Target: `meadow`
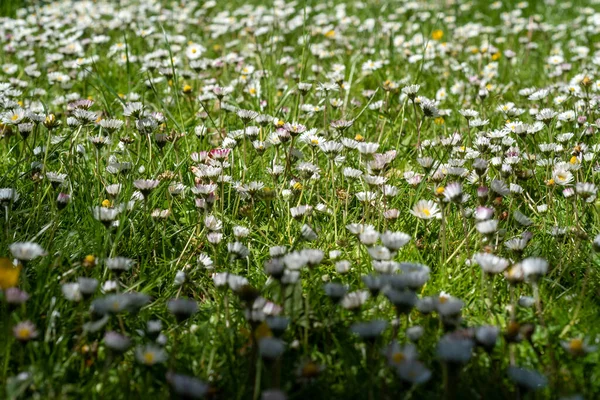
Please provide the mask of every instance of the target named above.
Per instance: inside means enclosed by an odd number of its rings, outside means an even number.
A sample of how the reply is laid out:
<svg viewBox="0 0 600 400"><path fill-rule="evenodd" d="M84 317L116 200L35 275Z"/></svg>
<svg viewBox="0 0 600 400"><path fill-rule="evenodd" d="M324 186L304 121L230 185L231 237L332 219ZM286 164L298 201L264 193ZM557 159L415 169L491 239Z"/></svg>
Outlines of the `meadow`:
<svg viewBox="0 0 600 400"><path fill-rule="evenodd" d="M340 1L164 1L158 0L15 2L0 2L0 399L264 399L592 399L600 397L600 199L596 199L600 168L600 1Z"/></svg>

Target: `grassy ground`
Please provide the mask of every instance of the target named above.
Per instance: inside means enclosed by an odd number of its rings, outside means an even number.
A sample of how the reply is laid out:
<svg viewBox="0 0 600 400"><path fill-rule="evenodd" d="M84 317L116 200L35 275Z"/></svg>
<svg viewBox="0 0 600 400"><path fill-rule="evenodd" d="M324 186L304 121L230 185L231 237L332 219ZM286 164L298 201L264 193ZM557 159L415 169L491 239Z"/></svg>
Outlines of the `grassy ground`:
<svg viewBox="0 0 600 400"><path fill-rule="evenodd" d="M592 246L600 221L594 186L587 198L583 183L598 183L597 144L597 6L581 2L547 5L537 2L491 5L487 2L347 2L268 4L217 3L214 7L174 3L60 2L17 13L12 2L0 2L0 14L24 20L2 19L0 181L1 194L0 277L1 298L0 383L8 398L249 398L258 398L277 388L289 398L557 398L580 394L586 398L598 397L599 261ZM323 290L326 283L340 283L350 292L367 290L366 275L372 294L355 309L347 295L340 304ZM539 263L538 257L548 262L548 271L509 285L522 266ZM356 334L356 322L387 321L386 330L367 339ZM495 254L507 272L489 276L482 271L481 253ZM10 245L35 241L45 252L29 262ZM131 339L131 348L120 354L105 333L114 331ZM405 232L411 240L396 250L380 233ZM191 299L187 319L167 305L170 299ZM117 255L132 260L133 266L120 274L108 268ZM506 241L533 234L522 251L509 250ZM500 332L487 349L481 344L481 327ZM8 289L15 286L31 297L16 305ZM81 277L97 279L99 286L88 296L85 292ZM497 228L483 235L478 218L497 221ZM533 125L544 108L556 112L536 130ZM278 334L273 315L290 319L285 332ZM133 101L142 103L145 115L126 115ZM140 179L156 180L157 187L142 194ZM125 294L140 293L149 296L136 307ZM414 100L401 90L412 84L421 85ZM110 119L124 121L114 132L100 125ZM427 212L413 212L421 199L432 201ZM425 333L417 340L405 330L419 325ZM518 134L513 124L527 123L532 133ZM287 257L269 253L274 246L286 246ZM250 110L272 118L245 117L239 110ZM224 288L218 285L219 273L232 274ZM344 168L359 170L363 177L351 180ZM128 173L114 173L120 163L132 163ZM511 101L522 113L498 110ZM265 266L285 268L285 280ZM304 249L318 249L314 266ZM326 143L344 143L331 156ZM480 187L491 189L488 198L477 198ZM353 122L347 129L334 128L339 120ZM147 322L161 321L160 336ZM548 89L546 96L528 97L538 89ZM479 116L466 119L460 111L471 110ZM292 215L303 205L312 206L309 212ZM405 279L425 279L409 288ZM214 149L231 148L223 159ZM376 163L394 150L385 166ZM118 214L105 224L97 217ZM476 175L477 164L485 163L481 177ZM391 342L403 347L383 352ZM55 183L51 173L67 175ZM220 99L222 87L234 89ZM457 182L463 193L452 197ZM372 153L364 143L379 144ZM107 191L120 183L118 195ZM350 224L366 234L352 234ZM296 136L298 129L315 132ZM305 92L299 82L312 84ZM412 341L419 355L412 357Z"/></svg>

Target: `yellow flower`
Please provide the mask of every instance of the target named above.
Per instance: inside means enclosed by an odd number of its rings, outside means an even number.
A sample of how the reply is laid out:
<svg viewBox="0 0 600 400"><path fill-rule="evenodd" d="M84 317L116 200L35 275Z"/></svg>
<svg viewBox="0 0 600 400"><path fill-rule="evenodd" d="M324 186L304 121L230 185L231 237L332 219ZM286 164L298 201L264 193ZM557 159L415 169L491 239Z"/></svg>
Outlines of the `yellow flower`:
<svg viewBox="0 0 600 400"><path fill-rule="evenodd" d="M441 186L437 187L435 191L437 195L441 195L445 192L445 188L444 186Z"/></svg>
<svg viewBox="0 0 600 400"><path fill-rule="evenodd" d="M363 142L365 140L363 136L359 134L356 134L355 136L355 140L359 142Z"/></svg>
<svg viewBox="0 0 600 400"><path fill-rule="evenodd" d="M439 30L434 30L432 33L432 39L438 41L442 39L444 34L444 32L443 31L438 29Z"/></svg>
<svg viewBox="0 0 600 400"><path fill-rule="evenodd" d="M104 200L103 200L101 204L103 208L104 207L108 207L107 208L111 206L111 204L110 200L106 199Z"/></svg>
<svg viewBox="0 0 600 400"><path fill-rule="evenodd" d="M579 161L577 157L576 156L572 156L570 159L569 163L573 165L579 163Z"/></svg>
<svg viewBox="0 0 600 400"><path fill-rule="evenodd" d="M588 86L592 84L592 79L588 76L587 75L582 79L581 84L581 85L586 86Z"/></svg>
<svg viewBox="0 0 600 400"><path fill-rule="evenodd" d="M546 181L546 185L549 186L553 186L555 183L554 179L548 179L550 180Z"/></svg>
<svg viewBox="0 0 600 400"><path fill-rule="evenodd" d="M499 52L495 53L491 57L493 61L497 61L501 57L501 53Z"/></svg>
<svg viewBox="0 0 600 400"><path fill-rule="evenodd" d="M9 258L4 258L0 258L0 289L4 290L13 287L17 285L21 269L21 265L15 267Z"/></svg>
<svg viewBox="0 0 600 400"><path fill-rule="evenodd" d="M83 265L87 267L91 267L95 265L95 256L93 255L86 255L83 261Z"/></svg>
<svg viewBox="0 0 600 400"><path fill-rule="evenodd" d="M186 94L188 94L192 92L192 86L188 84L187 84L183 86L183 92Z"/></svg>
<svg viewBox="0 0 600 400"><path fill-rule="evenodd" d="M445 122L443 117L438 117L434 119L434 123L437 125L443 125L444 123Z"/></svg>
<svg viewBox="0 0 600 400"><path fill-rule="evenodd" d="M333 38L335 36L335 32L334 30L330 30L326 32L325 35L328 38Z"/></svg>

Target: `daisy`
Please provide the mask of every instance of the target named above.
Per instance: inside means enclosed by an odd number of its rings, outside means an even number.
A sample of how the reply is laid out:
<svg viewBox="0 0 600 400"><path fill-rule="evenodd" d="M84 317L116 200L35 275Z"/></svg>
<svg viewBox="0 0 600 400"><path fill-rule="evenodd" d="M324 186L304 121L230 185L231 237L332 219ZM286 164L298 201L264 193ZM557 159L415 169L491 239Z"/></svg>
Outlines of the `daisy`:
<svg viewBox="0 0 600 400"><path fill-rule="evenodd" d="M30 321L24 321L16 324L13 328L13 334L18 341L23 342L27 342L34 339L38 337L38 332L35 325Z"/></svg>
<svg viewBox="0 0 600 400"><path fill-rule="evenodd" d="M411 214L418 218L427 220L434 218L441 218L440 212L438 206L434 201L430 200L419 200L413 207L411 211L410 210Z"/></svg>
<svg viewBox="0 0 600 400"><path fill-rule="evenodd" d="M152 366L156 364L164 363L168 357L166 352L161 348L155 345L149 344L150 345L140 346L136 347L135 355L138 362L147 366Z"/></svg>

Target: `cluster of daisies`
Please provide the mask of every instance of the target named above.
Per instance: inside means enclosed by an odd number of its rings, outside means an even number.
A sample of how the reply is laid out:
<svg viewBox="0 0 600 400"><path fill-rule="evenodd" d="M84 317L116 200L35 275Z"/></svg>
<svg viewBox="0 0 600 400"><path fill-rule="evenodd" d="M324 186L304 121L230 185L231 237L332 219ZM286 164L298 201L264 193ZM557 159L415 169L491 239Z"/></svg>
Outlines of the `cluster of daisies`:
<svg viewBox="0 0 600 400"><path fill-rule="evenodd" d="M599 286L596 268L600 246L598 200L600 105L599 11L556 1L547 20L525 1L509 9L500 2L399 2L392 7L356 1L333 5L275 1L273 6L220 4L214 1L165 4L159 0L119 2L63 0L18 11L16 17L0 17L0 295L2 327L0 371L9 398L100 397L248 398L270 400L315 396L324 398L467 397L561 396L565 398L595 397L597 386L597 306L592 299ZM576 15L565 25L560 13Z"/></svg>

